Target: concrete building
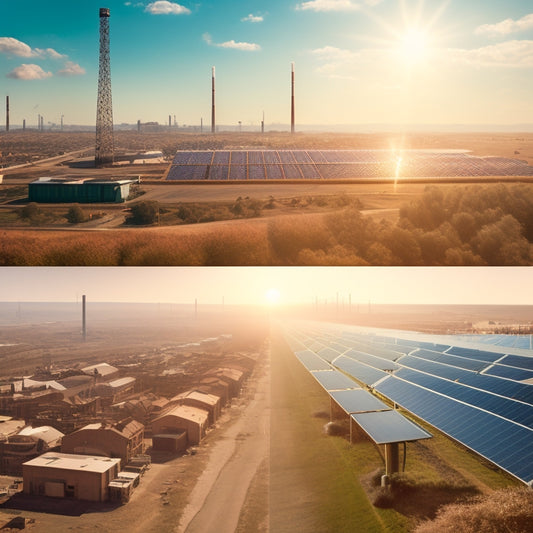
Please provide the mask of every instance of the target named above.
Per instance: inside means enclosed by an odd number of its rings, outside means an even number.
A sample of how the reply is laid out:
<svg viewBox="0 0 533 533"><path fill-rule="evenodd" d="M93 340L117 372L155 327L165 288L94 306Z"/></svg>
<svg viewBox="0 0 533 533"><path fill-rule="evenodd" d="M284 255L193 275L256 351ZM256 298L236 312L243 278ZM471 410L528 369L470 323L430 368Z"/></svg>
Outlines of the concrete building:
<svg viewBox="0 0 533 533"><path fill-rule="evenodd" d="M23 464L23 489L25 494L101 502L109 500L108 484L118 475L120 468L120 459L80 455L75 455L53 452L48 452Z"/></svg>
<svg viewBox="0 0 533 533"><path fill-rule="evenodd" d="M42 177L28 185L28 196L30 202L49 203L120 203L126 201L130 193L130 184L137 182L133 180L123 180L111 181L84 179L77 179L71 180L59 178Z"/></svg>
<svg viewBox="0 0 533 533"><path fill-rule="evenodd" d="M62 453L79 454L86 454L116 458L120 458L123 466L127 464L133 456L138 455L143 453L143 448L144 428L143 424L132 419L128 419L113 425L106 425L101 423L89 424L82 428L64 437L62 443L61 449Z"/></svg>
<svg viewBox="0 0 533 533"><path fill-rule="evenodd" d="M205 434L208 424L208 419L209 413L205 410L185 405L181 405L174 408L152 421L152 435L172 434L176 434L183 431L187 432L187 441L188 445L198 445Z"/></svg>
<svg viewBox="0 0 533 533"><path fill-rule="evenodd" d="M35 428L28 426L19 431L16 435L12 435L4 442L0 442L0 472L3 474L19 476L22 475L22 465L29 460L38 456L45 452L55 449L59 450L64 434L50 426L43 426Z"/></svg>
<svg viewBox="0 0 533 533"><path fill-rule="evenodd" d="M213 425L220 416L221 410L220 399L218 396L197 390L192 390L180 394L174 397L170 401L170 403L176 405L187 405L205 410L209 413L208 421L209 425Z"/></svg>

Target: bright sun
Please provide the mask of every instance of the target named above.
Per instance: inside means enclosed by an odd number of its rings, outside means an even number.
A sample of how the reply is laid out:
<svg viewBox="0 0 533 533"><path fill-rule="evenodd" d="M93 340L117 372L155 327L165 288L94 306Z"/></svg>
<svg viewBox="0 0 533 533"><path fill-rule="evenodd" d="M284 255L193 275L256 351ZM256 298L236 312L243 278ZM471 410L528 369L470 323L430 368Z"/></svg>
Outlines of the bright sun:
<svg viewBox="0 0 533 533"><path fill-rule="evenodd" d="M280 293L278 289L274 288L269 288L265 294L265 298L268 304L270 305L274 305L278 303L280 299Z"/></svg>
<svg viewBox="0 0 533 533"><path fill-rule="evenodd" d="M428 37L426 32L417 28L409 28L401 38L400 47L401 52L407 62L416 63L424 59L428 48Z"/></svg>

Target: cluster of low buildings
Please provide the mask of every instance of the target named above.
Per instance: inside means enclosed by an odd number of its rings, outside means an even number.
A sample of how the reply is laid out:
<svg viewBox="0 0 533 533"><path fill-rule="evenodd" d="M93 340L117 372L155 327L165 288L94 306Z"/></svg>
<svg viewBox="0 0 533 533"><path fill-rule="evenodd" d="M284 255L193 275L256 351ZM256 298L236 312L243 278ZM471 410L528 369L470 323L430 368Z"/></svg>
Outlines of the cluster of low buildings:
<svg viewBox="0 0 533 533"><path fill-rule="evenodd" d="M21 378L0 383L0 474L22 477L24 493L29 495L97 501L113 501L126 502L151 460L153 454L181 454L202 441L209 427L216 423L224 407L239 393L251 366L227 366L211 369L198 377L196 385L168 399L143 390L138 378L122 376L118 369L106 363L84 367L80 372L61 379Z"/></svg>

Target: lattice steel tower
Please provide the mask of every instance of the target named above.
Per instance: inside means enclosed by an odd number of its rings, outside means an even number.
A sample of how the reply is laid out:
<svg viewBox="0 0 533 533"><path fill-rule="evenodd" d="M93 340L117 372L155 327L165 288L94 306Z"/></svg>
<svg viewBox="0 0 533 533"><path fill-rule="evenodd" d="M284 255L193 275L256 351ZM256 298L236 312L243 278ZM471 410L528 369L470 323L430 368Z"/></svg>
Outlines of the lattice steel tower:
<svg viewBox="0 0 533 533"><path fill-rule="evenodd" d="M100 43L99 66L96 131L95 164L99 166L112 163L114 158L113 122L111 84L109 36L109 25L110 9L106 8L100 8L99 14L100 18Z"/></svg>

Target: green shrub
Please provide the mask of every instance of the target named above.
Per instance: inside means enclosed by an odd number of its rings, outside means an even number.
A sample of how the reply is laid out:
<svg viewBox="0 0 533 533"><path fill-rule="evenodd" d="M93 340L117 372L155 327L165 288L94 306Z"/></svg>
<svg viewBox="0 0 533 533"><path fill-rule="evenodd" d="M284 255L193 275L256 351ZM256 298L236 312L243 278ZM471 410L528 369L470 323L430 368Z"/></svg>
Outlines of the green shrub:
<svg viewBox="0 0 533 533"><path fill-rule="evenodd" d="M147 225L154 224L158 220L159 212L159 206L158 202L154 201L141 201L131 206L131 213L132 215L129 220L132 224Z"/></svg>
<svg viewBox="0 0 533 533"><path fill-rule="evenodd" d="M66 215L67 221L72 224L76 224L85 222L87 220L87 216L80 206L76 204L70 207Z"/></svg>

